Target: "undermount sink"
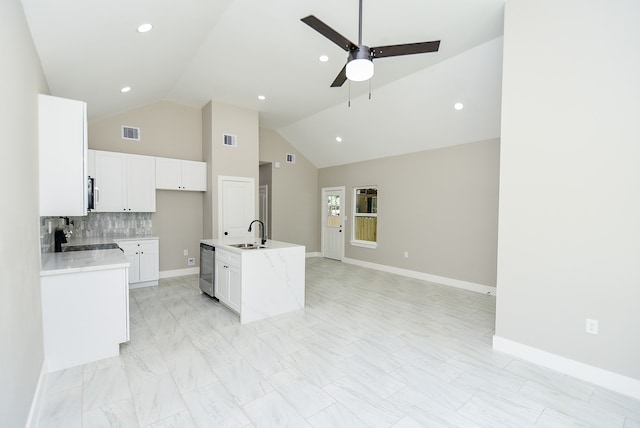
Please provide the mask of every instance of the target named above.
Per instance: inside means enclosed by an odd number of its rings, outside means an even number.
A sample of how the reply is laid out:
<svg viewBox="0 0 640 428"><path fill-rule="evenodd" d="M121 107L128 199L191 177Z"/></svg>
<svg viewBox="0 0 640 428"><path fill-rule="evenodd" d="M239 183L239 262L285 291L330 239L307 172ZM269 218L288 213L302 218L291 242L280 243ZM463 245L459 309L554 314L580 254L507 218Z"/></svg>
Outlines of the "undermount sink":
<svg viewBox="0 0 640 428"><path fill-rule="evenodd" d="M255 249L264 248L266 247L257 244L251 243L241 243L237 244L230 244L231 247L233 247L241 249Z"/></svg>

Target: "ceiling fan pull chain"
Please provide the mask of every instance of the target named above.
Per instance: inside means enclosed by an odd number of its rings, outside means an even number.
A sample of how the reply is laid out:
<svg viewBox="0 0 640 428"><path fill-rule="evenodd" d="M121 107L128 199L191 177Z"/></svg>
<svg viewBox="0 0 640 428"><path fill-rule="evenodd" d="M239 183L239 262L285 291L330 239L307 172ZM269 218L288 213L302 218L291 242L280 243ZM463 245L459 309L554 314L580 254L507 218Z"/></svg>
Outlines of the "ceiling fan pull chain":
<svg viewBox="0 0 640 428"><path fill-rule="evenodd" d="M368 99L371 100L371 96L372 96L371 92L372 82L371 84L372 78L370 78L369 81L369 90Z"/></svg>
<svg viewBox="0 0 640 428"><path fill-rule="evenodd" d="M348 84L348 107L352 106L351 105L350 88L351 90L351 82L349 79Z"/></svg>

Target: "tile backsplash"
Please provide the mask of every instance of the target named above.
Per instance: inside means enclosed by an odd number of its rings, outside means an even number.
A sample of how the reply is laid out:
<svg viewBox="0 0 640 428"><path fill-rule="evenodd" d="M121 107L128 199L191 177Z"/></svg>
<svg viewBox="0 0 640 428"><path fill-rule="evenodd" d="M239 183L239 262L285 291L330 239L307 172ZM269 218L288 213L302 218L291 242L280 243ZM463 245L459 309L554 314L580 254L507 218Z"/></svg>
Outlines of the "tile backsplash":
<svg viewBox="0 0 640 428"><path fill-rule="evenodd" d="M54 251L54 231L61 228L67 233L72 232L72 238L80 238L134 236L152 235L152 224L151 213L99 213L91 212L87 216L75 217L68 217L70 225L65 225L65 219L60 217L40 217L41 241L41 253L49 253ZM52 225L49 229L49 221Z"/></svg>

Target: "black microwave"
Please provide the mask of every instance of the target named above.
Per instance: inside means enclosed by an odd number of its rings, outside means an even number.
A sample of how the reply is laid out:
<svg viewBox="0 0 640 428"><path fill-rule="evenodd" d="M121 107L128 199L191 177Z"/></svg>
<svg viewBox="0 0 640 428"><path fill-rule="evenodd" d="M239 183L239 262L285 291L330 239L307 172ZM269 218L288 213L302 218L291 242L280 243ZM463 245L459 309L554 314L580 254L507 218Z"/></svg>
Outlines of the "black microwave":
<svg viewBox="0 0 640 428"><path fill-rule="evenodd" d="M90 211L95 209L96 195L95 183L95 179L89 176L87 180L87 210Z"/></svg>

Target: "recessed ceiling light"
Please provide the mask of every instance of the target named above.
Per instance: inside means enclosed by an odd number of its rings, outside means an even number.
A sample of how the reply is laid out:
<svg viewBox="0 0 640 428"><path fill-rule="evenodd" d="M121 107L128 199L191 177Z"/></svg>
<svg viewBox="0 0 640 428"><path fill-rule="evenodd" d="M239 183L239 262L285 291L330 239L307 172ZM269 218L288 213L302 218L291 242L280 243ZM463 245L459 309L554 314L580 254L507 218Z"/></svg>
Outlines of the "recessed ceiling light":
<svg viewBox="0 0 640 428"><path fill-rule="evenodd" d="M454 109L459 111L463 109L464 107L464 105L462 103L458 102L454 104Z"/></svg>
<svg viewBox="0 0 640 428"><path fill-rule="evenodd" d="M326 55L322 55L319 57L319 61L322 62L327 62L329 59L330 58Z"/></svg>
<svg viewBox="0 0 640 428"><path fill-rule="evenodd" d="M137 29L137 31L141 33L145 33L149 31L153 28L153 25L148 23L147 23L140 25Z"/></svg>
<svg viewBox="0 0 640 428"><path fill-rule="evenodd" d="M127 86L122 88L121 88L120 92L122 93L126 93L130 91L131 91L131 87Z"/></svg>
<svg viewBox="0 0 640 428"><path fill-rule="evenodd" d="M266 96L262 95L258 95L258 100L262 100L260 101L266 100Z"/></svg>
<svg viewBox="0 0 640 428"><path fill-rule="evenodd" d="M338 136L336 138L337 143L338 142L342 142L342 137Z"/></svg>

